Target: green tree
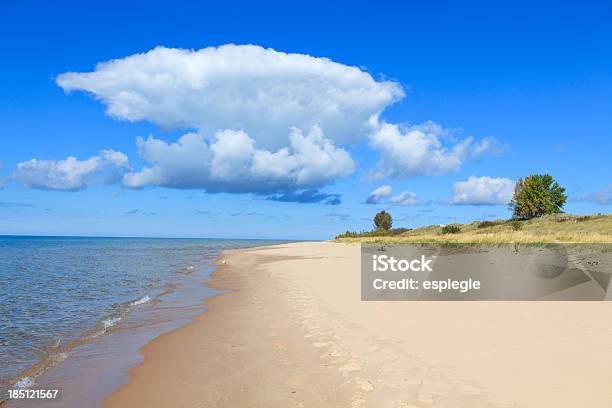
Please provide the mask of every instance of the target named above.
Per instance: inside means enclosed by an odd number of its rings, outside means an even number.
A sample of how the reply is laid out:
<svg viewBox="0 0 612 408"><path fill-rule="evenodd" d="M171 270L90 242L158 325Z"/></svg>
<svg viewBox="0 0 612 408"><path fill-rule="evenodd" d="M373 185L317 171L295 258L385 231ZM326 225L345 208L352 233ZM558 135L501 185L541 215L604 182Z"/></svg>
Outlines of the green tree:
<svg viewBox="0 0 612 408"><path fill-rule="evenodd" d="M375 226L377 230L383 230L388 231L391 229L392 225L392 215L384 210L382 210L375 215L373 221Z"/></svg>
<svg viewBox="0 0 612 408"><path fill-rule="evenodd" d="M525 179L519 178L514 188L513 196L509 204L509 208L513 213L513 218L528 219L554 213L561 213L563 206L567 200L565 193L565 188L561 187L550 175L546 174L542 175L537 174L526 177Z"/></svg>

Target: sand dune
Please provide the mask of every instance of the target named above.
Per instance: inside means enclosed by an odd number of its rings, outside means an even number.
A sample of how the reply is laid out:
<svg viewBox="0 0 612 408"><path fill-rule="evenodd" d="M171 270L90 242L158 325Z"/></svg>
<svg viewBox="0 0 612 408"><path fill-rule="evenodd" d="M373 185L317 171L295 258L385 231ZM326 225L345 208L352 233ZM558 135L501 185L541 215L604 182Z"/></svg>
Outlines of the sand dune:
<svg viewBox="0 0 612 408"><path fill-rule="evenodd" d="M314 242L230 251L225 254L226 263L214 274L213 286L237 290L208 300L209 310L189 325L157 338L143 349L145 362L131 371L130 381L106 400L106 407L512 407L612 407L612 389L608 386L612 373L612 302L360 302L360 254L358 245Z"/></svg>

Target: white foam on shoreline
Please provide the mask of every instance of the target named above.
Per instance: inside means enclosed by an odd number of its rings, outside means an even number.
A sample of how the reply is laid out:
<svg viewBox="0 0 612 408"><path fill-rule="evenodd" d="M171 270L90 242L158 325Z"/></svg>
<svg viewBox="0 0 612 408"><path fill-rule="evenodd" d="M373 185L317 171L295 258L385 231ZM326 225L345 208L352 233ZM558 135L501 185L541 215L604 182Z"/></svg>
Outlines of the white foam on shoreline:
<svg viewBox="0 0 612 408"><path fill-rule="evenodd" d="M57 354L53 357L53 358L56 363L59 363L66 359L68 356L68 352L61 352Z"/></svg>
<svg viewBox="0 0 612 408"><path fill-rule="evenodd" d="M138 300L131 303L131 306L136 306L148 303L152 300L148 295L145 295L145 296Z"/></svg>
<svg viewBox="0 0 612 408"><path fill-rule="evenodd" d="M104 331L113 326L122 319L120 318L122 317L111 317L113 318L109 318L102 321L102 323L104 327Z"/></svg>
<svg viewBox="0 0 612 408"><path fill-rule="evenodd" d="M25 389L30 387L34 385L34 379L31 377L24 377L20 379L14 384L14 388L21 389Z"/></svg>

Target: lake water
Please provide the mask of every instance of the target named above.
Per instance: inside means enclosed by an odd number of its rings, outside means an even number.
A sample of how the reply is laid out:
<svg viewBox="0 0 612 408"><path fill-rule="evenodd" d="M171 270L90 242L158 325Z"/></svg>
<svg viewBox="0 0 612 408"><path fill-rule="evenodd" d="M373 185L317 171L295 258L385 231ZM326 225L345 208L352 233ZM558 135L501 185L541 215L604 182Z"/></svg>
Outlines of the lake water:
<svg viewBox="0 0 612 408"><path fill-rule="evenodd" d="M90 371L87 365L94 361L109 370L117 368L116 357L117 348L137 350L144 343L162 332L179 326L201 311L201 300L216 293L202 284L214 268L213 262L223 250L281 243L267 240L187 239L41 237L20 237L2 236L0 240L0 389L4 398L6 388L27 387L37 384L47 371L55 372L55 381L70 383L67 379L68 374L57 374L59 366L73 367L70 374L78 379L82 376L77 366ZM122 377L107 386L112 387L126 379ZM127 366L125 357L120 366ZM64 398L69 393L64 389Z"/></svg>

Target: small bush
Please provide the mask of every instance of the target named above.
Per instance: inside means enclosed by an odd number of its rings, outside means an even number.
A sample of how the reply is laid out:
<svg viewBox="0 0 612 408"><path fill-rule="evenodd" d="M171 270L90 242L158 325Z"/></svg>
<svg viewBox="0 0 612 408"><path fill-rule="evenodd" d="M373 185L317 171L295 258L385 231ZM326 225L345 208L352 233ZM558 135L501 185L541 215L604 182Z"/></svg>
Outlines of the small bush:
<svg viewBox="0 0 612 408"><path fill-rule="evenodd" d="M523 226L523 224L521 220L517 219L513 219L510 221L511 227L514 229L512 230L518 231L522 230Z"/></svg>
<svg viewBox="0 0 612 408"><path fill-rule="evenodd" d="M493 227L499 225L503 223L499 221L481 221L477 226L478 229Z"/></svg>
<svg viewBox="0 0 612 408"><path fill-rule="evenodd" d="M451 225L446 225L441 229L442 234L454 234L459 233L461 232L461 228L457 225Z"/></svg>
<svg viewBox="0 0 612 408"><path fill-rule="evenodd" d="M584 222L593 219L594 216L579 216L568 214L563 214L554 219L558 222L575 222L573 223L580 222Z"/></svg>
<svg viewBox="0 0 612 408"><path fill-rule="evenodd" d="M347 230L346 232L336 236L335 239L346 238L353 238L358 236L358 233L353 231L349 231Z"/></svg>
<svg viewBox="0 0 612 408"><path fill-rule="evenodd" d="M410 228L392 228L390 231L392 235L400 235L411 230Z"/></svg>
<svg viewBox="0 0 612 408"><path fill-rule="evenodd" d="M368 231L359 231L361 232L353 231L347 231L341 234L336 236L335 239L348 238L378 237L393 236L400 235L411 230L407 228L395 228L390 230L381 229L377 229Z"/></svg>

